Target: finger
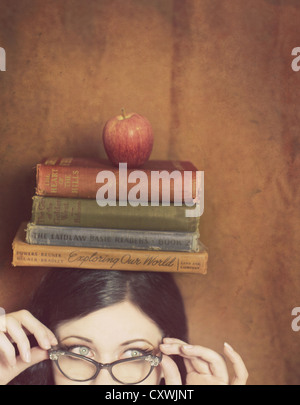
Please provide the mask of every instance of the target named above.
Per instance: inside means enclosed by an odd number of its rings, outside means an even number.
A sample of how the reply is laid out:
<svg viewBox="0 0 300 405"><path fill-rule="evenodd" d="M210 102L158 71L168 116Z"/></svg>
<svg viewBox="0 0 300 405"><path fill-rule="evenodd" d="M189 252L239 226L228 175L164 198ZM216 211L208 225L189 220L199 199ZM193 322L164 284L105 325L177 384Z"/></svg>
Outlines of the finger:
<svg viewBox="0 0 300 405"><path fill-rule="evenodd" d="M18 348L21 357L25 362L29 363L31 359L30 350L30 344L28 339L20 323L14 318L10 316L7 316L6 321L6 331L9 336L16 344Z"/></svg>
<svg viewBox="0 0 300 405"><path fill-rule="evenodd" d="M31 350L31 359L30 363L28 363L24 362L20 356L17 357L15 365L12 366L8 368L6 373L2 373L0 377L0 385L6 385L6 384L28 368L44 360L48 359L48 352L44 350L37 347L36 347L32 349Z"/></svg>
<svg viewBox="0 0 300 405"><path fill-rule="evenodd" d="M169 356L164 355L160 364L162 370L166 385L182 385L182 381L181 378L180 373L176 364Z"/></svg>
<svg viewBox="0 0 300 405"><path fill-rule="evenodd" d="M176 354L180 355L181 353L181 347L184 345L188 345L188 343L182 340L175 338L164 338L163 341L162 345L161 343L161 348L165 350L170 351L172 350L172 354Z"/></svg>
<svg viewBox="0 0 300 405"><path fill-rule="evenodd" d="M249 375L246 367L240 355L227 343L225 343L224 346L224 353L232 363L235 374L233 381L232 380L231 385L245 385L247 381Z"/></svg>
<svg viewBox="0 0 300 405"><path fill-rule="evenodd" d="M167 344L165 343L160 345L160 350L164 353L170 355L179 355L183 357L184 357L184 361L186 366L187 372L197 371L198 373L211 374L211 371L207 362L198 357L190 356L190 352L186 354L184 350L183 349L184 345L187 345L183 342L178 340L177 341L173 340L176 341L172 344ZM179 343L176 342L181 342Z"/></svg>
<svg viewBox="0 0 300 405"><path fill-rule="evenodd" d="M182 345L182 351L184 355L190 358L193 357L200 357L203 361L207 362L211 371L212 375L228 383L229 378L225 361L219 354L212 350L201 346L195 345L194 346L190 345Z"/></svg>
<svg viewBox="0 0 300 405"><path fill-rule="evenodd" d="M6 363L11 366L15 366L16 362L16 353L14 348L12 344L3 332L0 332L0 356L2 360Z"/></svg>
<svg viewBox="0 0 300 405"><path fill-rule="evenodd" d="M21 357L17 358L16 366L14 368L15 374L16 372L15 376L26 370L28 368L49 358L48 351L42 349L38 347L35 347L31 349L31 359L29 363L28 362L24 362Z"/></svg>
<svg viewBox="0 0 300 405"><path fill-rule="evenodd" d="M163 343L168 344L175 344L173 343L182 344L188 344L188 343L184 341L177 338L174 338L166 337L163 339Z"/></svg>
<svg viewBox="0 0 300 405"><path fill-rule="evenodd" d="M171 344L175 345L178 344L178 347L181 351L181 355L187 358L193 359L195 357L199 358L192 360L193 365L195 369L206 374L210 373L219 379L223 380L224 382L228 383L229 377L225 361L219 354L212 350L201 346L194 346L186 344L185 342L179 339L173 338L164 338L163 342L164 342L163 346L166 344ZM200 359L203 361L200 363ZM204 366L206 362L207 366Z"/></svg>
<svg viewBox="0 0 300 405"><path fill-rule="evenodd" d="M57 340L54 334L44 325L32 315L29 311L25 310L20 310L22 311L15 312L13 315L30 333L34 335L40 347L46 350L50 349L52 344L54 346L58 344Z"/></svg>
<svg viewBox="0 0 300 405"><path fill-rule="evenodd" d="M208 364L204 361L198 358L184 358L184 363L186 367L187 373L198 372L196 373L211 375L211 371Z"/></svg>

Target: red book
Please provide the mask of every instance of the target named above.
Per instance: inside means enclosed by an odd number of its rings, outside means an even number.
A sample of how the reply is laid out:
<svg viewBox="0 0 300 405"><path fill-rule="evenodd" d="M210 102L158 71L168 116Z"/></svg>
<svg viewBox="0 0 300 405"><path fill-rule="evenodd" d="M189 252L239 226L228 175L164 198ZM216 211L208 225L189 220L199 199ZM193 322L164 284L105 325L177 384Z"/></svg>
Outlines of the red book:
<svg viewBox="0 0 300 405"><path fill-rule="evenodd" d="M36 194L40 196L79 198L97 198L106 191L105 199L112 195L115 189L116 200L125 200L129 197L137 196L138 201L165 201L169 198L170 203L182 199L182 203L191 204L196 197L196 168L190 161L150 160L140 167L135 169L124 166L120 167L113 166L107 159L76 158L68 157L61 158L55 157L46 159L37 165L36 180Z"/></svg>

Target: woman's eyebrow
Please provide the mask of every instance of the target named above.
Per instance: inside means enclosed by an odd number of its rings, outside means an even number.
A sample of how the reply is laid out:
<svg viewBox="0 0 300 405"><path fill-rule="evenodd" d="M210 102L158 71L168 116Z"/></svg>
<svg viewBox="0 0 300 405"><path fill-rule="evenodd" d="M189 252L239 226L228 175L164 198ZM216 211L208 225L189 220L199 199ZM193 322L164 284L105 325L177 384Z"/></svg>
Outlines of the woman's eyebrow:
<svg viewBox="0 0 300 405"><path fill-rule="evenodd" d="M89 343L93 343L93 341L87 338L79 336L75 336L71 335L73 336L69 336L62 339L61 342L63 342L65 340L70 338L74 338L85 341Z"/></svg>
<svg viewBox="0 0 300 405"><path fill-rule="evenodd" d="M141 338L136 338L138 339L134 339L123 342L120 346L126 346L133 343L141 342L145 342L152 346L153 347L155 346L149 341L145 339Z"/></svg>

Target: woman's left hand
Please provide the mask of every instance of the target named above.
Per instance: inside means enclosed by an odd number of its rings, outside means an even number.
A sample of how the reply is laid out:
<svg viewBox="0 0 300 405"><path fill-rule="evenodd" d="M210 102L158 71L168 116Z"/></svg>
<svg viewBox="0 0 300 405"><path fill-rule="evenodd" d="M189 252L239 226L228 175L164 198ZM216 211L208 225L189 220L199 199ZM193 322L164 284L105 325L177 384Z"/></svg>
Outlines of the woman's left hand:
<svg viewBox="0 0 300 405"><path fill-rule="evenodd" d="M234 375L232 381L229 381L229 376L227 366L223 357L211 349L196 345L190 345L178 339L172 338L165 338L160 346L160 350L164 355L161 365L165 380L166 385L182 385L181 378L176 363L172 360L170 356L175 355L183 356L187 374L186 383L188 385L245 385L248 378L248 372L242 359L238 353L234 351L232 347L226 343L224 345L224 354L231 363L233 367Z"/></svg>

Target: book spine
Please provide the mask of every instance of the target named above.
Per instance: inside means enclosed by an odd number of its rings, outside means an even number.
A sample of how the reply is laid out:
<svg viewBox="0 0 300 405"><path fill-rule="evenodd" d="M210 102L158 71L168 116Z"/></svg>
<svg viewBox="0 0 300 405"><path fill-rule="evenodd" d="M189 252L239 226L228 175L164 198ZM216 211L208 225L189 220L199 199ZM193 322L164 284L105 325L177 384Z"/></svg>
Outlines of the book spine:
<svg viewBox="0 0 300 405"><path fill-rule="evenodd" d="M92 167L81 167L53 165L47 165L42 163L37 165L36 170L36 194L43 196L65 197L74 198L96 198L97 189L101 186L95 182L99 169Z"/></svg>
<svg viewBox="0 0 300 405"><path fill-rule="evenodd" d="M19 229L22 231L22 235L18 234L13 243L13 255L12 266L60 267L114 270L153 271L166 272L206 274L208 255L206 250L197 253L175 252L151 252L144 250L105 249L93 248L81 248L62 246L30 245L25 242L24 230Z"/></svg>
<svg viewBox="0 0 300 405"><path fill-rule="evenodd" d="M121 172L115 167L94 167L75 165L76 161L75 159L73 165L55 164L49 164L41 163L36 166L36 195L54 197L81 198L88 198L95 199L98 191L102 186L108 187L106 182L101 183L96 180L99 173L109 170L115 177L115 181L111 186L114 190L111 189L110 193L114 193L116 200L124 200L124 195L127 200L131 192L137 185L129 177L134 170L129 168L125 173ZM167 198L170 202L179 201L184 201L188 204L192 204L196 196L196 170L189 168L187 164L187 171L182 167L175 169L162 170L138 169L145 177L138 183L141 190L139 201L145 202L150 201L161 202ZM160 172L164 173L163 178L156 183L158 190L154 192L155 187L152 188L152 174L156 172L156 177ZM190 180L185 180L184 171L192 173ZM172 177L167 175L172 173L176 173L176 187L174 186L175 181ZM168 190L167 196L162 190ZM185 188L190 191L185 193Z"/></svg>
<svg viewBox="0 0 300 405"><path fill-rule="evenodd" d="M171 232L165 232L124 230L110 229L70 227L46 226L29 223L26 230L26 242L30 244L62 246L87 247L95 247L120 249L178 251L195 252L199 250L199 233Z"/></svg>
<svg viewBox="0 0 300 405"><path fill-rule="evenodd" d="M176 206L171 204L167 206L160 205L158 206L146 205L132 206L129 204L126 206L115 205L117 206L108 205L101 207L97 204L96 200L90 199L61 198L34 196L33 198L31 222L37 225L65 226L121 229L142 230L188 232L197 232L199 225L199 217L186 217L186 211L189 210L186 206Z"/></svg>

